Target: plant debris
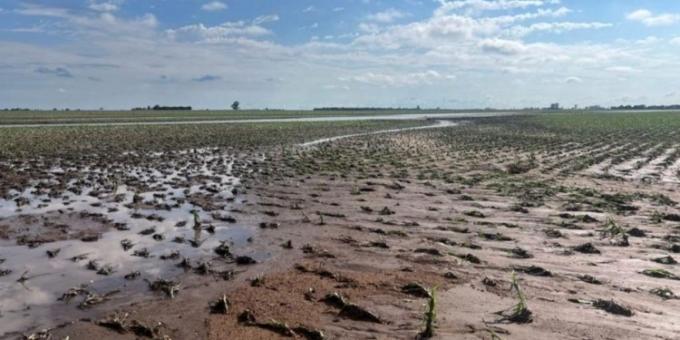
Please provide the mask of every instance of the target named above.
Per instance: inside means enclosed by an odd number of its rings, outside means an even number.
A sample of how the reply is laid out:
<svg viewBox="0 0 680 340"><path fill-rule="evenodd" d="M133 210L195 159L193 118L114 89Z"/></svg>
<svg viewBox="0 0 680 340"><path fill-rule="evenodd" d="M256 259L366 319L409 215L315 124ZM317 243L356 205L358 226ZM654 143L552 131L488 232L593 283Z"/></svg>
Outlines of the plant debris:
<svg viewBox="0 0 680 340"><path fill-rule="evenodd" d="M180 288L180 283L173 281L161 279L152 282L148 282L149 288L153 291L159 291L165 293L168 297L172 299L179 292Z"/></svg>

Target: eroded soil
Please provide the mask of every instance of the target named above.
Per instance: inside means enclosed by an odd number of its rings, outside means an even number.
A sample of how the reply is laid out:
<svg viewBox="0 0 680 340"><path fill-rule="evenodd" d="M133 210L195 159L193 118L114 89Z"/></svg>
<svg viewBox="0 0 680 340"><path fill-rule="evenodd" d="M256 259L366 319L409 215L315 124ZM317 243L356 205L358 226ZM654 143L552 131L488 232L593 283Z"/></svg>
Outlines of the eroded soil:
<svg viewBox="0 0 680 340"><path fill-rule="evenodd" d="M164 277L182 283L174 298L140 289L125 302L110 301L76 315L49 332L55 339L133 339L140 338L205 339L274 339L278 338L337 339L413 339L421 334L429 291L436 286L437 312L435 339L674 339L680 330L677 293L680 292L676 253L680 252L678 195L673 181L649 181L636 176L609 176L581 171L592 165L569 163L566 158L613 149L556 140L562 153L536 152L522 144L484 150L455 149L447 134L469 134L460 128L448 128L445 132L417 131L386 136L359 137L311 147L269 150L261 163L249 167L255 171L240 173L237 200L222 205L227 198L207 195L204 189L193 198L206 224L217 223L229 231L227 213L252 232L247 241L231 247L229 256L218 255L220 243L199 245L201 259L221 268L205 275L197 264ZM658 158L673 151L658 147L639 156L650 161L637 168L665 172ZM521 300L512 284L519 286L531 316L524 318L503 318ZM470 134L455 141L464 147L465 138L488 147L483 134ZM631 165L596 156L605 168L613 163ZM15 282L16 276L0 277L0 281ZM189 232L193 225L191 217L184 217Z"/></svg>

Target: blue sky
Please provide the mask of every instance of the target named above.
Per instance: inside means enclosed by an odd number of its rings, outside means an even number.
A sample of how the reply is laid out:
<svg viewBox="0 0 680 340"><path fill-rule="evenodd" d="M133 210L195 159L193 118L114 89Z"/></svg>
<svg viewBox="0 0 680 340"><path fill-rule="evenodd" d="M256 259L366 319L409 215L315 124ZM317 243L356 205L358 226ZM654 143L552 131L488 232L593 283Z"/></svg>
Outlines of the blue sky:
<svg viewBox="0 0 680 340"><path fill-rule="evenodd" d="M461 108L545 106L557 100L565 105L680 104L680 2L673 0L345 0L222 0L0 0L0 107L120 109L157 104L170 105L191 105L198 108L226 108L236 99L249 108L309 108L321 106L411 106Z"/></svg>

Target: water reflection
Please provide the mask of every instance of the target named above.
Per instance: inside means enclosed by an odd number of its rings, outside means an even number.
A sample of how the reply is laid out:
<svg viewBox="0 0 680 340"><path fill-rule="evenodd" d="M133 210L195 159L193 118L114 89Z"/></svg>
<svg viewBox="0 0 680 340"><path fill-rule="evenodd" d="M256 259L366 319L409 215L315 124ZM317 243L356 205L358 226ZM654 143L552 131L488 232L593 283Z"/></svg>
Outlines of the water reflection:
<svg viewBox="0 0 680 340"><path fill-rule="evenodd" d="M211 218L212 211L207 211L192 202L196 194L212 205L221 204L219 211L226 213L241 201L231 192L239 183L239 179L232 174L234 158L211 148L184 153L185 160L168 163L160 162L133 166L119 165L123 169L90 167L76 170L83 176L67 181L61 191L44 185L60 183L64 173L76 171L72 168L55 167L49 170L53 178L34 181L25 190L13 190L7 199L0 199L0 224L26 223L26 229L39 228L42 220L71 221L87 224L91 216L100 216L103 223L114 227L105 232L94 242L75 240L57 241L32 248L18 245L12 240L0 241L0 269L10 269L12 273L0 278L0 336L32 328L45 327L86 315L76 307L82 297L76 297L70 305L57 300L71 288L82 286L98 295L120 290L111 299L122 302L129 301L132 296L149 293L145 279L172 278L185 273L177 264L184 257L196 264L216 259L213 249L223 241L237 246L246 244L253 232L253 228L236 223L219 222ZM131 186L119 182L103 184L109 179L124 177ZM141 273L136 280L127 280L124 276L136 272ZM52 259L47 255L48 250L56 253ZM202 226L196 227L195 220L203 221ZM153 233L139 233L152 228Z"/></svg>

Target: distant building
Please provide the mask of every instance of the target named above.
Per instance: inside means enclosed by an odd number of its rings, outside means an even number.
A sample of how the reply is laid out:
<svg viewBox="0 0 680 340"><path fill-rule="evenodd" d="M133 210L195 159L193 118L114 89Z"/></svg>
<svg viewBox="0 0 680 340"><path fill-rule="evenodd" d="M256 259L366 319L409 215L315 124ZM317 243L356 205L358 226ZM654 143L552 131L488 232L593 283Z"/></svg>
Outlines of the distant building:
<svg viewBox="0 0 680 340"><path fill-rule="evenodd" d="M550 105L550 110L560 110L560 104L558 103L554 103Z"/></svg>

